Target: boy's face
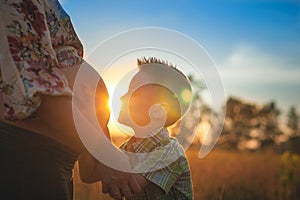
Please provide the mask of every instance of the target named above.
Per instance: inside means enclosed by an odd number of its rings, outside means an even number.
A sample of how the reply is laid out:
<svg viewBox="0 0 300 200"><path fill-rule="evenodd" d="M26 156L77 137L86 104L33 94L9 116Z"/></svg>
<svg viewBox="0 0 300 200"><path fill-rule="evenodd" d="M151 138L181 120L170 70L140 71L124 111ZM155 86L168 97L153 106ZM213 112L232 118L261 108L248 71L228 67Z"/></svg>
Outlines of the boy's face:
<svg viewBox="0 0 300 200"><path fill-rule="evenodd" d="M119 114L118 121L123 124L131 127L136 126L144 126L150 123L149 113L149 109L151 106L151 102L155 101L150 97L154 97L153 86L144 84L150 79L146 72L144 72L142 68L133 78L130 83L129 88L127 93L120 98L121 102L121 108Z"/></svg>

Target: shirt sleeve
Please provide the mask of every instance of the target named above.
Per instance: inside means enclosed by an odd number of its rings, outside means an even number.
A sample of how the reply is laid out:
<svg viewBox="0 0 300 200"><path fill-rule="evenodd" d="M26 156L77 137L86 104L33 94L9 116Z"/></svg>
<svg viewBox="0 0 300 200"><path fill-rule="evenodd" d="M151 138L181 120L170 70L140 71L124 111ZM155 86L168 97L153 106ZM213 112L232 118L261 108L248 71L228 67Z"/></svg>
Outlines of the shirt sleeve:
<svg viewBox="0 0 300 200"><path fill-rule="evenodd" d="M144 173L143 174L144 177L149 181L155 184L165 191L165 193L168 193L182 172L182 170L180 164L177 162L180 160L177 160L166 167L155 171Z"/></svg>
<svg viewBox="0 0 300 200"><path fill-rule="evenodd" d="M73 66L82 62L83 51L81 42L75 32L69 17L62 8L57 0L32 0L28 1L14 0L9 1L1 1L0 35L1 47L0 79L5 111L4 118L10 120L24 119L32 116L41 103L41 94L54 95L70 95L73 93L68 86L68 82L60 68Z"/></svg>
<svg viewBox="0 0 300 200"><path fill-rule="evenodd" d="M186 169L183 165L184 161L186 161L184 151L178 143L176 139L171 139L168 145L164 146L160 149L160 148L156 149L155 153L151 152L145 160L152 161L152 165L148 163L148 165L153 167L148 168L148 171L143 173L143 175L146 179L155 184L165 191L165 193L168 193L172 187L176 182L178 178ZM145 166L145 164L139 166L136 166L138 167Z"/></svg>
<svg viewBox="0 0 300 200"><path fill-rule="evenodd" d="M69 15L65 11L57 0L49 0L45 2L46 6L45 7L45 13L46 17L47 25L51 39L51 43L53 48L55 52L59 67L63 68L65 67L69 67L82 62L83 52L83 47L76 33L72 24Z"/></svg>

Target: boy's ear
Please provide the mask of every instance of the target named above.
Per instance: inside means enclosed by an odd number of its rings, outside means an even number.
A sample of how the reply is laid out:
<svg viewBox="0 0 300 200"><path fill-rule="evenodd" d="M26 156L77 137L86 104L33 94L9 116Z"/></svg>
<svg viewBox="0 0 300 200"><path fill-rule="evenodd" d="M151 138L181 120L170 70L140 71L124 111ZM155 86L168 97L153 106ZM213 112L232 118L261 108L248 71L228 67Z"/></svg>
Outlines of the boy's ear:
<svg viewBox="0 0 300 200"><path fill-rule="evenodd" d="M150 116L151 116L155 119L157 119L166 118L167 114L167 112L169 109L169 105L166 103L161 103L159 104L155 104L151 106L149 112L150 112Z"/></svg>

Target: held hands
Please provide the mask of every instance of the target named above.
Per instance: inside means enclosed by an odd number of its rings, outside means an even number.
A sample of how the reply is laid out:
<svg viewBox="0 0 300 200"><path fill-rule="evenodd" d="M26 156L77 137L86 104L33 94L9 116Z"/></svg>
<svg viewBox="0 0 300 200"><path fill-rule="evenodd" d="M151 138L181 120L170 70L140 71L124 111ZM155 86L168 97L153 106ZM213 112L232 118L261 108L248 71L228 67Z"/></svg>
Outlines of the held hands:
<svg viewBox="0 0 300 200"><path fill-rule="evenodd" d="M129 173L119 171L108 167L104 165L102 167L106 169L102 170L105 172L101 178L101 180L103 185L102 190L103 193L109 193L114 199L121 200L123 195L127 198L129 198L135 193L140 193L142 189L134 175Z"/></svg>
<svg viewBox="0 0 300 200"><path fill-rule="evenodd" d="M87 152L80 154L78 161L79 161L79 165L80 177L83 182L88 183L93 183L98 181L102 181L102 189L103 193L109 193L110 196L117 200L122 200L123 197L130 199L134 193L135 194L141 192L145 185L147 181L142 175L138 174L133 174L116 170L107 166L103 164L97 160Z"/></svg>
<svg viewBox="0 0 300 200"><path fill-rule="evenodd" d="M147 183L147 180L140 174L132 174L126 173L130 177L126 177L129 179L123 179L121 178L125 178L121 176L119 181L116 180L119 179L115 176L111 177L114 181L110 183L110 184L104 181L102 181L102 192L106 194L108 193L110 196L116 200L122 200L123 196L127 199L131 198L133 194L141 192ZM137 184L135 185L131 185L131 182ZM141 190L138 190L137 186L139 186Z"/></svg>

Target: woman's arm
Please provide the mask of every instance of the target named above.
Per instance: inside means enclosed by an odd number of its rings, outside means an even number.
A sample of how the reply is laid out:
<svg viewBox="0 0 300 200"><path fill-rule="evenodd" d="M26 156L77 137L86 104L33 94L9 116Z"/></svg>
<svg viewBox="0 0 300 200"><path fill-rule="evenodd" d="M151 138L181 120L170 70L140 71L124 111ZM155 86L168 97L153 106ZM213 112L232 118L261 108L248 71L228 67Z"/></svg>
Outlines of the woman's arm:
<svg viewBox="0 0 300 200"><path fill-rule="evenodd" d="M116 188L122 191L125 197L129 198L132 194L132 192L136 193L141 191L141 187L133 174L122 172L111 168L103 164L90 155L81 140L78 134L74 120L72 105L72 96L57 96L43 95L42 98L41 104L36 113L36 119L21 120L17 122L10 122L14 125L28 129L51 138L65 145L79 154L80 176L84 182L92 183L100 180L106 184L108 184L110 188ZM93 92L97 92L93 96L95 99L94 104L89 104L83 93L82 100L83 106L79 105L78 110L88 122L93 117L96 111L97 120L105 135L109 134L108 133L107 125L109 117L109 111L107 106L108 96L104 83L101 81ZM73 89L74 82L78 71L82 65L73 66L75 67L62 69L68 81L70 88ZM89 76L84 81L89 89ZM86 65L92 73L96 73L92 67ZM95 104L99 105L101 107L95 107ZM88 93L91 91L87 90L84 93Z"/></svg>
<svg viewBox="0 0 300 200"><path fill-rule="evenodd" d="M89 120L87 123L98 123L101 129L99 134L105 134L109 139L109 134L107 126L110 114L108 107L108 95L106 87L103 81L92 67L86 63L81 65L82 68L77 72L80 76L75 77L78 79L74 82L74 76L71 76L71 82L75 97L72 98L78 98L73 102L84 117ZM101 180L103 183L108 185L115 190L121 190L124 196L128 198L134 193L140 192L143 184L142 180L136 177L137 174L133 174L120 171L107 166L97 160L85 149L80 155L78 160L79 164L80 177L84 182L91 183ZM99 141L98 145L106 145ZM111 155L106 155L109 157L114 156L113 152ZM93 120L95 113L97 119ZM88 126L85 130L85 132L89 130ZM102 136L102 140L105 140L106 138ZM109 153L106 148L104 151ZM123 158L119 157L121 161ZM95 84L97 85L95 90ZM109 140L105 141L109 143ZM80 122L84 124L81 120ZM76 88L73 87L80 87Z"/></svg>

